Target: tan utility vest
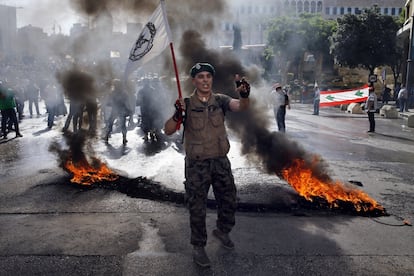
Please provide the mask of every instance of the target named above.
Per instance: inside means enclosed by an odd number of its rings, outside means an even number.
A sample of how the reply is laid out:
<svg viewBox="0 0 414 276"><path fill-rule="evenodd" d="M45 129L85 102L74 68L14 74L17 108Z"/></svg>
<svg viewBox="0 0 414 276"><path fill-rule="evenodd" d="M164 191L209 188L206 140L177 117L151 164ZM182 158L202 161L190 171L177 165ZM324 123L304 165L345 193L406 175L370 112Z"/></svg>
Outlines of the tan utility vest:
<svg viewBox="0 0 414 276"><path fill-rule="evenodd" d="M224 112L222 106L223 103L217 101L218 95L212 94L208 102L206 103L201 102L195 93L193 93L187 102L184 141L184 145L186 153L186 157L193 160L203 160L218 157L223 157L229 152L230 146L225 127L224 120Z"/></svg>

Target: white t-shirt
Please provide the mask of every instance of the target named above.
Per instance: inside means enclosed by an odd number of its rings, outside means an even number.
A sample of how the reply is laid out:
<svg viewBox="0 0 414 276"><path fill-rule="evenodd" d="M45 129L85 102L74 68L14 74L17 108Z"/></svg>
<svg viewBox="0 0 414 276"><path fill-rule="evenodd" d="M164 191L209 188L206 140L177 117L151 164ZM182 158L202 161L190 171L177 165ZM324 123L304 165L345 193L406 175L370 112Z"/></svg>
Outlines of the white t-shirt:
<svg viewBox="0 0 414 276"><path fill-rule="evenodd" d="M281 91L272 90L271 94L272 96L272 103L274 106L275 107L279 107L283 105L285 105L285 94L282 89Z"/></svg>
<svg viewBox="0 0 414 276"><path fill-rule="evenodd" d="M320 89L318 88L316 88L314 96L314 100L320 100Z"/></svg>
<svg viewBox="0 0 414 276"><path fill-rule="evenodd" d="M407 99L408 93L407 94L407 89L405 88L401 88L398 94L398 99Z"/></svg>
<svg viewBox="0 0 414 276"><path fill-rule="evenodd" d="M369 102L373 102L372 108L367 111L374 112L378 109L378 104L377 97L375 93L370 93L368 96L366 103L367 108L369 106Z"/></svg>

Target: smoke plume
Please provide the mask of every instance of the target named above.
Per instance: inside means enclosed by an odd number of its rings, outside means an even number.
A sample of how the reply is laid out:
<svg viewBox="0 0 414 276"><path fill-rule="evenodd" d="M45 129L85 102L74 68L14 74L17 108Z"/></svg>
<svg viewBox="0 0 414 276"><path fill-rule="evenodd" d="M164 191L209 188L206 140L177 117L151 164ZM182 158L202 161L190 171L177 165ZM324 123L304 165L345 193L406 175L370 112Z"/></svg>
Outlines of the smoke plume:
<svg viewBox="0 0 414 276"><path fill-rule="evenodd" d="M176 0L172 1L166 1L167 16L171 27L174 31L185 30L186 26L190 25L198 30L211 31L215 28L215 17L223 14L226 10L226 1L222 0ZM151 0L76 0L71 2L74 9L92 18L92 20L96 17L105 12L110 11L115 20L119 17L123 18L127 17L128 21L133 22L144 23L148 17L155 9L159 2Z"/></svg>
<svg viewBox="0 0 414 276"><path fill-rule="evenodd" d="M330 178L326 172L327 167L324 161L320 157L306 152L297 142L289 140L286 135L282 133L269 131L269 123L266 108L254 99L261 96L256 94L257 90L252 86L251 97L251 107L246 111L232 114L231 112L226 114L228 127L240 138L242 145L242 153L246 155L253 163L261 162L266 172L280 176L283 169L290 166L295 159L305 160L310 168L312 168L314 175L323 180L329 180ZM183 34L180 49L183 59L183 63L187 72L191 66L198 62L207 62L212 64L216 70L216 74L214 78L213 91L226 94L234 97L234 74L239 74L247 77L250 82L254 83L258 80L250 78L256 76L245 69L238 57L230 52L222 52L209 49L203 40L201 34L194 30L189 30ZM187 83L187 91L189 88L189 83Z"/></svg>
<svg viewBox="0 0 414 276"><path fill-rule="evenodd" d="M191 1L177 0L166 2L167 14L174 38L182 37L179 46L179 66L181 72L187 72L197 62L209 62L216 68L216 74L214 81L214 91L237 97L234 93L234 74L239 74L246 77L252 85L251 98L251 106L249 110L235 114L227 113L227 123L232 132L238 135L242 143L242 152L253 162L260 162L266 172L278 175L296 159L301 159L308 163L308 167L313 167L314 174L322 179L330 179L326 171L327 166L320 157L308 153L297 143L288 139L285 134L269 131L269 123L266 107L260 103L257 86L261 83L259 70L254 67L246 67L234 52L215 50L208 47L205 39L209 39L216 27L217 18L227 15L225 0L207 0ZM136 22L144 23L158 4L158 1L144 0L76 0L71 2L72 6L79 12L84 14L94 20L103 14L110 13L116 22L118 16L127 16L128 20L134 18ZM78 97L78 93L91 93L96 96L93 83L98 83L97 79L102 75L98 69L87 75L75 69L62 75L61 82L69 98ZM94 47L87 46L86 37L82 37L73 45L79 55L75 60L83 59L82 52L87 52ZM108 77L116 75L118 71L110 66L100 68ZM184 85L184 95L188 95L192 90L191 84L188 80ZM169 59L165 59L164 73L172 68ZM175 74L171 71L167 74L171 77ZM91 45L97 45L96 41ZM316 158L319 162L314 162Z"/></svg>

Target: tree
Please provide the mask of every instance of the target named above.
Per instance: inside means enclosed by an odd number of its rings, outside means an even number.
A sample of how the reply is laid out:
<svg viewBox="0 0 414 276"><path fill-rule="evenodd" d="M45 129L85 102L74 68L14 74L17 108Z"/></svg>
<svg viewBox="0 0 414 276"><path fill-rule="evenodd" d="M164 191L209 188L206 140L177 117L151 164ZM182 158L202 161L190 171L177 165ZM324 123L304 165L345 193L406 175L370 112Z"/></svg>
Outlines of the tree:
<svg viewBox="0 0 414 276"><path fill-rule="evenodd" d="M400 53L404 53L404 48L402 44L397 41L396 46L392 49L391 50L389 56L389 60L387 63L390 67L393 73L394 83L395 84L397 83L402 70L402 67L405 61L405 57Z"/></svg>
<svg viewBox="0 0 414 276"><path fill-rule="evenodd" d="M394 62L395 56L389 54L396 49L396 33L398 29L398 25L392 16L385 16L381 15L378 7L374 5L371 9L366 9L359 15L348 14L337 20L338 24L336 33L333 36L331 50L335 57L338 64L342 66L347 66L351 68L362 67L368 69L372 75L376 67L383 65L389 65Z"/></svg>
<svg viewBox="0 0 414 276"><path fill-rule="evenodd" d="M333 35L336 30L337 25L335 21L331 20L324 20L321 16L317 16L310 14L303 14L302 17L301 26L305 31L305 40L308 44L306 46L307 50L317 55L327 64L332 65L333 63L333 57L330 52L330 45L329 38Z"/></svg>
<svg viewBox="0 0 414 276"><path fill-rule="evenodd" d="M394 84L396 84L397 83L402 70L402 67L405 62L407 56L403 56L402 53L405 53L404 46L404 41L399 40L397 36L395 47L392 48L389 55L389 60L387 64L388 65L389 65L393 73L394 80ZM394 19L396 23L398 28L399 28L404 25L405 18L404 13L405 15L405 10L403 10L399 17Z"/></svg>
<svg viewBox="0 0 414 276"><path fill-rule="evenodd" d="M267 26L268 36L266 60L270 60L272 56L276 61L276 66L279 71L293 71L295 79L300 77L301 71L301 67L303 64L304 53L311 52L319 58L328 61L333 59L329 51L330 44L328 39L334 32L336 25L335 21L325 20L319 15L302 14L298 17L279 17L270 21Z"/></svg>

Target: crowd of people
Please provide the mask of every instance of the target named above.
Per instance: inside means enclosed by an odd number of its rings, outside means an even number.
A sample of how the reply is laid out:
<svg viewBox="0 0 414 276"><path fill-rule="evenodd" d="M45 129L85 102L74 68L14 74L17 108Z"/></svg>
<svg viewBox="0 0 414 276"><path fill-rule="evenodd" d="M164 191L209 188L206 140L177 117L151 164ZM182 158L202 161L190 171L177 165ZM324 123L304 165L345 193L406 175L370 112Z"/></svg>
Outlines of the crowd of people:
<svg viewBox="0 0 414 276"><path fill-rule="evenodd" d="M104 96L99 98L87 97L83 100L76 98L65 97L61 85L53 80L47 80L40 82L33 80L28 80L18 85L6 79L0 82L1 133L2 139L7 139L10 132L15 132L17 137L24 136L20 133L19 124L26 117L46 117L46 128L50 130L55 126L55 118L62 116L67 116L61 131L65 133L69 131L76 133L84 129L91 134L97 134L98 121L102 122L102 133L104 141L108 143L112 133L119 128L122 133L122 144L127 145L127 127L139 125L143 133L143 140L148 141L158 140L165 117L157 104L164 101L165 97L160 97L163 93L158 90L163 89L158 78L144 79L136 84L133 89L127 88L120 79L111 79L107 93L103 93ZM27 103L29 108L24 108ZM24 114L28 110L30 114ZM69 112L66 110L69 105ZM113 129L115 124L117 128ZM39 104L43 101L43 105Z"/></svg>
<svg viewBox="0 0 414 276"><path fill-rule="evenodd" d="M55 118L61 116L67 116L63 126L59 126L64 133L70 131L75 133L85 129L92 135L101 133L104 141L109 143L111 135L114 131L122 131L122 144L127 144L126 132L133 126L141 126L143 133L143 139L147 141L155 141L161 132L163 121L167 117L166 110L160 109L158 103L164 103L169 100L162 96L166 93L165 88L156 74L146 73L129 82L121 81L122 77L121 67L111 61L109 66L105 66L105 70L111 71L104 74L100 71L104 66L93 63L95 67L91 67L88 62L76 65L80 72L93 76L93 92L90 96L80 97L73 96L63 82L59 74L63 75L74 68L73 60L63 59L52 59L46 62L41 62L37 60L27 62L12 60L2 60L0 68L1 93L0 104L2 110L1 114L2 124L1 136L6 139L9 132L15 131L18 137L22 136L18 127L21 120L36 117L45 117L47 130L55 127ZM69 90L78 86L69 84ZM97 132L99 126L101 131Z"/></svg>

